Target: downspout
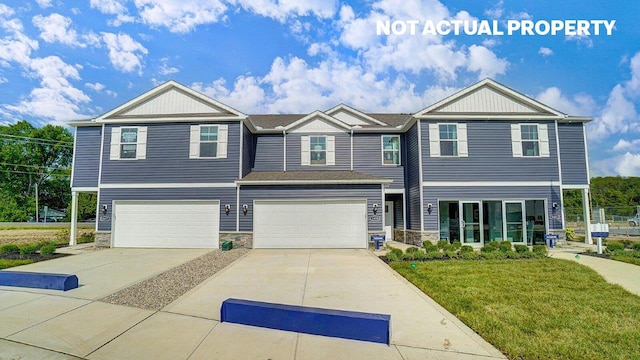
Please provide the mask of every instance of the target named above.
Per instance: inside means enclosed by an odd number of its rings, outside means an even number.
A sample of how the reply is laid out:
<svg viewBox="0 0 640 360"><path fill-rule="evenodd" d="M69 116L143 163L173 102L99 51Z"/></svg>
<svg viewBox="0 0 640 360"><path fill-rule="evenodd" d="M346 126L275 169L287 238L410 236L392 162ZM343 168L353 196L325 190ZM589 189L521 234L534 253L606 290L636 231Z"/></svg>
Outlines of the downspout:
<svg viewBox="0 0 640 360"><path fill-rule="evenodd" d="M286 166L287 157L287 153L286 134L286 130L283 130L283 170L285 172L287 171Z"/></svg>
<svg viewBox="0 0 640 360"><path fill-rule="evenodd" d="M353 171L354 169L354 163L353 140L354 142L353 138L354 134L353 127L350 131L350 160L351 158L350 165L350 170Z"/></svg>

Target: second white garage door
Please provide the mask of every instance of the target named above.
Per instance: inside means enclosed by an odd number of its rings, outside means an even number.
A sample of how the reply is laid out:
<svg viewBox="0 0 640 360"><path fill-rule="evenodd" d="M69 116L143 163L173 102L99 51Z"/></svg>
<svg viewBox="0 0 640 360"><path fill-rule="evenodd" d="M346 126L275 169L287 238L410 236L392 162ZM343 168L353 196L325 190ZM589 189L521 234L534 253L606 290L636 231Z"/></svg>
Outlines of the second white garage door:
<svg viewBox="0 0 640 360"><path fill-rule="evenodd" d="M367 248L367 209L366 200L304 200L288 201L256 200L254 204L254 248Z"/></svg>
<svg viewBox="0 0 640 360"><path fill-rule="evenodd" d="M115 201L114 205L113 230L113 247L140 247L163 248L218 248L219 228L219 201Z"/></svg>

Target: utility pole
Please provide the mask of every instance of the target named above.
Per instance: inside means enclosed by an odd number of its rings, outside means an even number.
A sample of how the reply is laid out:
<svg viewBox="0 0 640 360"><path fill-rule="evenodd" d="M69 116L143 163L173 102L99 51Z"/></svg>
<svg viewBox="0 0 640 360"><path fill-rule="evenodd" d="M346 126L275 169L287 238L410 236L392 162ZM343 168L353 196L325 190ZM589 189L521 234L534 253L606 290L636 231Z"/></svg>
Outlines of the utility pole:
<svg viewBox="0 0 640 360"><path fill-rule="evenodd" d="M35 222L39 222L38 199L38 184L36 181L35 186L35 201L36 207L35 218Z"/></svg>

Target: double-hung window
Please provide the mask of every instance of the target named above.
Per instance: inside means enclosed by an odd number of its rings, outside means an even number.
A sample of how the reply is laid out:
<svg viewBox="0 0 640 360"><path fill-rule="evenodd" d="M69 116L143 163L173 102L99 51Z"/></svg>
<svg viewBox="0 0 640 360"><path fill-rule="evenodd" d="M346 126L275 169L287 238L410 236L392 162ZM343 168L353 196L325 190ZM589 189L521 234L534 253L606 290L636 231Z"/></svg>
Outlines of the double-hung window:
<svg viewBox="0 0 640 360"><path fill-rule="evenodd" d="M226 158L227 156L228 125L192 125L191 128L189 157L196 159L213 159Z"/></svg>
<svg viewBox="0 0 640 360"><path fill-rule="evenodd" d="M400 136L396 135L382 135L382 157L383 165L400 165Z"/></svg>
<svg viewBox="0 0 640 360"><path fill-rule="evenodd" d="M113 127L111 130L110 153L110 160L131 160L146 159L146 153L147 127L139 126L129 126L125 127Z"/></svg>
<svg viewBox="0 0 640 360"><path fill-rule="evenodd" d="M461 123L431 123L429 126L429 148L431 157L468 157L467 128L467 124Z"/></svg>
<svg viewBox="0 0 640 360"><path fill-rule="evenodd" d="M307 166L308 165L314 166L331 165L335 165L335 136L321 135L304 135L300 137L301 153L301 165Z"/></svg>
<svg viewBox="0 0 640 360"><path fill-rule="evenodd" d="M548 129L546 124L511 124L512 146L512 152L514 157L549 157L549 150Z"/></svg>

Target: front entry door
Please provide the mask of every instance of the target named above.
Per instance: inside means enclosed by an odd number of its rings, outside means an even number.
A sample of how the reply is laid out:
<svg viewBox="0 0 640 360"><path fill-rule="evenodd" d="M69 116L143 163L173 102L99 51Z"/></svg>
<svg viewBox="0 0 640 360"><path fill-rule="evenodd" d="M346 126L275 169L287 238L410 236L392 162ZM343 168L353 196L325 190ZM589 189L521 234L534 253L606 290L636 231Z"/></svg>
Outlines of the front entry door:
<svg viewBox="0 0 640 360"><path fill-rule="evenodd" d="M394 218L394 202L392 201L385 201L385 222L385 226L386 240L393 240Z"/></svg>
<svg viewBox="0 0 640 360"><path fill-rule="evenodd" d="M461 215L462 214L460 223L461 233L461 242L464 244L474 245L473 244L479 245L483 244L483 238L482 209L480 201L468 202L460 202Z"/></svg>

